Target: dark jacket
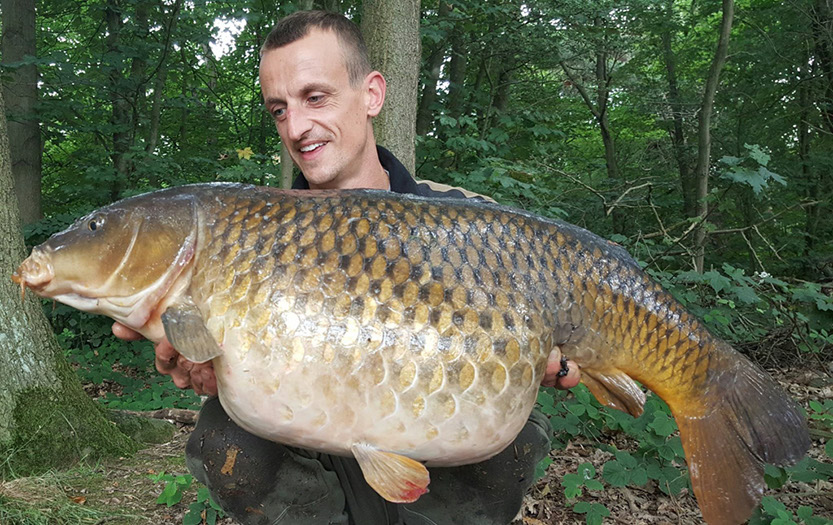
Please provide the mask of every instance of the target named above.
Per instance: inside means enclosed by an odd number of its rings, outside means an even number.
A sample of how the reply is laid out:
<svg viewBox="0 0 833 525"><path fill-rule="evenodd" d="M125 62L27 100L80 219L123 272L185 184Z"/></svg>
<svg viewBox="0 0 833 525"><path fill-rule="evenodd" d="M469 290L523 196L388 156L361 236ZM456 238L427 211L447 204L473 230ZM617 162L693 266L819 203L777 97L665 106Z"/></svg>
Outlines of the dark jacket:
<svg viewBox="0 0 833 525"><path fill-rule="evenodd" d="M478 197L483 199L492 200L485 197L460 188L454 187L430 181L418 181L410 174L402 163L389 151L381 146L376 146L380 162L389 175L391 192L413 194L426 197L465 198ZM301 173L293 182L292 189L309 189L308 182Z"/></svg>

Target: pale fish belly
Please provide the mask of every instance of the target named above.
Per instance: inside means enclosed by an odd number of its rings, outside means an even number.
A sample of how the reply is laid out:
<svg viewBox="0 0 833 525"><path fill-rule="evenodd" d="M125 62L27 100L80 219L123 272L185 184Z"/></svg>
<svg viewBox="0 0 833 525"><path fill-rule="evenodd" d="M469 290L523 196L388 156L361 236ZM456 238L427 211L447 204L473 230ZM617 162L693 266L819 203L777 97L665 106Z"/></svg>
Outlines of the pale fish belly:
<svg viewBox="0 0 833 525"><path fill-rule="evenodd" d="M438 370L433 364L414 365L414 377L410 384L404 386L402 367L399 362L381 358L379 352L363 356L351 371L333 364L343 361L335 357L330 365L317 359L282 359L283 352L270 352L271 358L265 360L263 351L230 352L214 361L220 400L228 415L244 429L263 438L285 444L350 457L353 443L368 443L382 450L399 453L430 465L447 466L479 462L497 454L513 441L524 425L535 401L543 367L528 367L534 377L527 388L513 387L509 381L499 393L494 390L491 377L475 368L475 376L469 388L461 392L448 381L442 381L440 387L430 392L419 379L420 369ZM226 332L225 348L233 348L240 342L234 331Z"/></svg>

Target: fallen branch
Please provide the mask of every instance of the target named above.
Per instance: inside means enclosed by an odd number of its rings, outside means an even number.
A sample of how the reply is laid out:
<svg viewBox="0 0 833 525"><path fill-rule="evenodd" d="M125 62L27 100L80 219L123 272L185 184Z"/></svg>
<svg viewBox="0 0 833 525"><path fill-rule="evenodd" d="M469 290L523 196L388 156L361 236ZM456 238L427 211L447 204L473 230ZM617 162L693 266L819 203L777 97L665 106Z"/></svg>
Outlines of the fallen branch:
<svg viewBox="0 0 833 525"><path fill-rule="evenodd" d="M151 411L141 411L119 410L119 412L142 417L154 419L163 419L173 421L184 424L193 425L197 422L199 412L195 410L168 408Z"/></svg>

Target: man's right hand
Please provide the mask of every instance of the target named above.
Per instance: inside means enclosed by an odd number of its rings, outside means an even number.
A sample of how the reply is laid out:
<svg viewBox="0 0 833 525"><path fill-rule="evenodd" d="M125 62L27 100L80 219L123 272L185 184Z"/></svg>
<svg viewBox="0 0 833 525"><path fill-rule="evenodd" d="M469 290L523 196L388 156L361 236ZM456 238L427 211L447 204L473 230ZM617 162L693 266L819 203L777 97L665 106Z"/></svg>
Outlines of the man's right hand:
<svg viewBox="0 0 833 525"><path fill-rule="evenodd" d="M216 380L212 362L202 363L194 363L185 358L174 349L167 339L163 339L155 347L155 361L156 369L162 374L171 376L175 385L180 388L192 388L199 395L208 395L213 396L217 395ZM113 334L117 337L129 341L140 340L144 336L117 322L112 325Z"/></svg>

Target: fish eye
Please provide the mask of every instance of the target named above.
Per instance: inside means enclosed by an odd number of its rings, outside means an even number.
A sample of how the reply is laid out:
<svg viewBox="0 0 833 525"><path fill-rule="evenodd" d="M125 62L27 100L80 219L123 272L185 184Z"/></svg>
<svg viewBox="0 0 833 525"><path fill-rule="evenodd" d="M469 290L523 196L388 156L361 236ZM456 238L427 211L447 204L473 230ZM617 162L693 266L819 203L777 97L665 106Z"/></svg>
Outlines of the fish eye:
<svg viewBox="0 0 833 525"><path fill-rule="evenodd" d="M89 220L87 224L89 230L91 231L95 231L99 229L99 228L103 226L103 218L99 217L94 217Z"/></svg>

